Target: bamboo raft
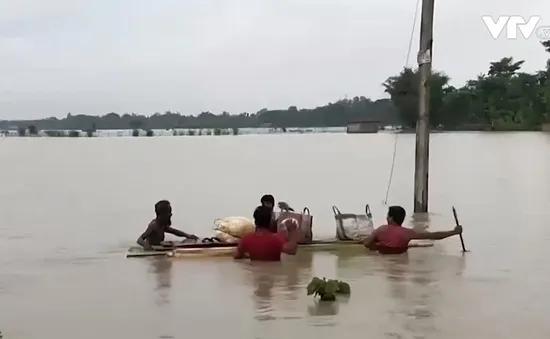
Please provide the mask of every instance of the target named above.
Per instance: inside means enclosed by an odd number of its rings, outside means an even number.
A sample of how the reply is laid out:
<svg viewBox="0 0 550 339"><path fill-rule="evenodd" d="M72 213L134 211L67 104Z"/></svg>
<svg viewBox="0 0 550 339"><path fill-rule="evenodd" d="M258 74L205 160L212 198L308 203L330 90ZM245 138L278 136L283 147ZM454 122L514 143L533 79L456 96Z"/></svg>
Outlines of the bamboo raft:
<svg viewBox="0 0 550 339"><path fill-rule="evenodd" d="M232 243L197 243L191 244L187 243L183 243L168 247L160 246L148 251L140 247L130 247L126 256L127 258L146 257L182 257L186 258L199 257L228 257L232 255L238 244ZM336 251L345 249L360 248L364 245L354 241L344 241L333 239L328 240L317 240L310 244L305 244L299 245L299 250L332 251ZM409 243L409 248L419 248L432 247L434 242L428 241L418 241Z"/></svg>

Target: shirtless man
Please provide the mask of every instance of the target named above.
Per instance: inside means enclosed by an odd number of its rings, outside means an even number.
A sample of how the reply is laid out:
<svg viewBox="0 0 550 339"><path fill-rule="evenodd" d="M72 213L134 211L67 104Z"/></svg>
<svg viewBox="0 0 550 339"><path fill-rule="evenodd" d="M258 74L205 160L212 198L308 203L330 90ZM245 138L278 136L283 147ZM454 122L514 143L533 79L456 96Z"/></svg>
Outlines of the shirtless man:
<svg viewBox="0 0 550 339"><path fill-rule="evenodd" d="M155 204L155 208L156 218L150 222L144 233L138 238L137 243L145 249L148 250L152 250L154 246L160 246L165 238L165 233L171 234L189 239L198 239L196 235L189 234L171 227L172 208L169 201L165 200L161 200Z"/></svg>
<svg viewBox="0 0 550 339"><path fill-rule="evenodd" d="M364 246L371 250L376 251L382 254L399 254L407 252L410 240L441 240L453 236L462 234L462 226L457 226L452 230L448 231L426 232L418 232L402 226L406 216L406 212L404 208L400 206L392 206L388 208L387 220L387 224L378 228L369 236L364 241Z"/></svg>

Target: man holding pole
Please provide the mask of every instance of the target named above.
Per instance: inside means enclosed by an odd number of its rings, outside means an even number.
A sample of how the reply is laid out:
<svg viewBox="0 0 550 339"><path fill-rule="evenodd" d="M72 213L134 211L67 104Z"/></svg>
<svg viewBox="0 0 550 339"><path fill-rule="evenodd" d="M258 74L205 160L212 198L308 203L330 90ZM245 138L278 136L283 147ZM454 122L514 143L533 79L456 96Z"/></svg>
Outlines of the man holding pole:
<svg viewBox="0 0 550 339"><path fill-rule="evenodd" d="M387 219L387 224L378 228L369 236L364 240L364 244L369 250L376 251L382 254L401 254L407 252L410 240L441 240L453 236L462 234L462 226L458 225L452 230L448 231L426 232L418 232L412 229L403 227L402 225L406 216L406 212L404 208L400 206L390 206L388 210Z"/></svg>

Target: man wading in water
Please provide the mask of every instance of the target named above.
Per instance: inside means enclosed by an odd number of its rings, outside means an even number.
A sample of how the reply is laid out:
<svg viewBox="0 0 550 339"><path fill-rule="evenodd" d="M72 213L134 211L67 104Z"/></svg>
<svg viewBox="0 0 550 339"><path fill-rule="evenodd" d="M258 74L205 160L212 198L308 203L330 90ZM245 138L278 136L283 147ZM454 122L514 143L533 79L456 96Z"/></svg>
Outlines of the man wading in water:
<svg viewBox="0 0 550 339"><path fill-rule="evenodd" d="M452 231L426 232L417 232L411 229L402 226L406 216L406 212L404 208L400 206L392 206L388 208L387 220L387 224L378 228L369 236L364 241L364 246L371 250L376 251L382 254L399 254L407 252L410 240L441 240L453 236L462 234L462 226L456 226Z"/></svg>
<svg viewBox="0 0 550 339"><path fill-rule="evenodd" d="M145 249L148 250L152 250L154 246L160 246L165 238L165 232L179 237L183 237L187 239L191 239L198 240L197 236L190 234L184 232L171 227L172 208L169 201L165 200L161 200L155 204L155 208L156 218L150 222L144 233L138 238L137 243Z"/></svg>
<svg viewBox="0 0 550 339"><path fill-rule="evenodd" d="M234 259L243 259L248 258L254 261L280 261L282 252L289 255L296 254L298 246L298 241L300 234L297 230L296 222L291 220L284 223L289 233L289 240L287 241L278 234L273 232L271 224L272 216L272 209L267 206L259 206L254 212L254 220L256 227L255 232L250 233L243 237L240 241L234 255Z"/></svg>

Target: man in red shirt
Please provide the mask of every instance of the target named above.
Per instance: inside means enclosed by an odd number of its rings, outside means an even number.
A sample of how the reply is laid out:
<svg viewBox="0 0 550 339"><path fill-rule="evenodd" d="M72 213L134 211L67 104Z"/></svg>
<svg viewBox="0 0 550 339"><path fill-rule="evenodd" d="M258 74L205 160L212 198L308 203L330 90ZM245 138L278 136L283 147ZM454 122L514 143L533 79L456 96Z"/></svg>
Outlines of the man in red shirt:
<svg viewBox="0 0 550 339"><path fill-rule="evenodd" d="M272 209L267 206L259 206L254 213L254 219L256 227L255 232L249 233L240 240L234 256L235 259L243 259L248 258L255 261L280 261L282 253L290 255L296 254L298 246L298 240L300 235L297 229L297 225L290 220L286 226L289 232L289 240L287 241L279 234L272 231L271 227L272 213Z"/></svg>
<svg viewBox="0 0 550 339"><path fill-rule="evenodd" d="M364 246L371 250L376 251L382 254L399 254L407 252L410 240L422 240L426 239L433 240L440 240L457 235L462 234L462 226L457 226L452 230L448 231L428 232L418 232L402 226L406 216L406 212L404 208L400 206L392 206L388 208L387 221L387 225L380 226L368 237L364 241Z"/></svg>

